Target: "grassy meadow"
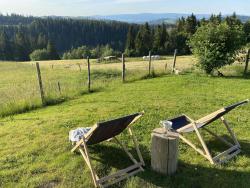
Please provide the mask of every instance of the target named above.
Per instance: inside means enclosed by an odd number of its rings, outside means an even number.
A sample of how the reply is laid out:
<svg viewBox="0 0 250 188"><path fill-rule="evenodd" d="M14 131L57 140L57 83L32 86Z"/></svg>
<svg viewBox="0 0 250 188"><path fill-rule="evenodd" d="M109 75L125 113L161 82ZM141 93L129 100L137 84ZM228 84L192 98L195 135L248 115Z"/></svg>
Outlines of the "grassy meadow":
<svg viewBox="0 0 250 188"><path fill-rule="evenodd" d="M237 136L242 147L243 152L223 166L213 166L193 149L181 142L179 148L179 166L176 174L172 176L163 176L152 171L150 167L150 153L151 133L154 128L159 127L159 121L177 116L184 113L195 119L201 117L229 104L243 100L250 97L249 79L243 78L240 74L243 69L243 65L235 65L226 67L221 71L227 76L223 77L216 77L204 75L194 67L195 60L191 56L177 57L177 68L183 72L179 75L165 74L165 62L169 64L167 74L171 70L172 58L153 62L155 74L161 77L146 78L148 62L127 60L127 83L121 84L120 63L112 64L98 64L92 59L93 93L87 93L86 63L80 60L40 62L47 100L53 101L64 100L64 102L42 108L34 109L41 106L39 95L34 62L16 63L0 63L0 103L1 115L6 115L0 119L0 187L93 187L90 172L79 153L70 154L71 146L68 140L68 132L73 128L90 126L96 122L113 118L144 110L146 114L132 127L137 138L146 164L145 171L138 174L113 186L125 188L146 187L248 187L250 183L250 120L249 115L250 105L246 105L233 111L226 116ZM104 143L90 147L95 168L100 176L107 174L125 167L131 163L121 148L111 143ZM214 155L225 148L217 140L206 133L202 132ZM218 134L223 135L227 132L218 121L209 128ZM61 82L62 94L58 93L57 82ZM121 138L130 145L126 135L122 133ZM195 140L194 134L189 134L190 139ZM28 112L20 114L12 114L22 111ZM81 66L81 73L79 67L78 62Z"/></svg>
<svg viewBox="0 0 250 188"><path fill-rule="evenodd" d="M37 78L35 62L0 62L0 116L4 116L27 111L42 106ZM46 102L48 104L55 104L81 95L87 93L87 64L86 60L61 60L57 61L41 61L40 64L41 72L45 94ZM94 59L90 61L91 63L91 87L93 91L96 91L113 84L121 82L121 63L97 63ZM145 78L148 74L148 62L137 58L127 58L126 69L126 79L128 82ZM172 57L166 57L165 60L152 61L152 70L155 75L161 75L170 72L172 64ZM187 70L191 68L195 62L191 56L183 56L178 58L177 68L181 70ZM60 90L58 86L58 82L60 86Z"/></svg>

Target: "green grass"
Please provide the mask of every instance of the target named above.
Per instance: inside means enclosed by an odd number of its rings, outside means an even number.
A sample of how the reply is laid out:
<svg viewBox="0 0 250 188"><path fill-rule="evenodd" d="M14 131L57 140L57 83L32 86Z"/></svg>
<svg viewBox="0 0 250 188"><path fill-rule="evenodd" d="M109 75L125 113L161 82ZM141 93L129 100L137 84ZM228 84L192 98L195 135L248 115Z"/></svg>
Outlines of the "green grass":
<svg viewBox="0 0 250 188"><path fill-rule="evenodd" d="M42 106L37 78L35 62L0 62L0 116L4 116L16 114L28 111ZM57 61L41 61L40 64L44 90L45 94L45 100L47 105L56 104L82 95L87 93L87 67L86 60L61 60ZM92 59L91 62L91 87L92 91L97 91L107 87L121 82L121 63L96 63L96 60ZM126 81L129 82L146 78L148 74L148 61L137 61L138 58L126 58ZM153 75L157 76L168 73L171 67L172 60L168 56L167 60L152 61L152 67ZM184 56L178 58L178 66L183 68L190 67L193 63L191 56ZM165 71L165 66L166 62L169 65L167 71ZM58 83L60 84L61 90L59 92Z"/></svg>
<svg viewBox="0 0 250 188"><path fill-rule="evenodd" d="M206 160L185 144L180 143L179 150L179 164L177 173L172 176L164 176L153 172L150 168L150 152L151 132L154 128L159 127L159 121L165 119L177 116L184 113L195 119L205 115L223 106L248 98L250 93L249 80L238 77L219 78L195 74L177 75L168 75L156 78L136 81L123 84L115 83L97 90L90 94L86 94L60 104L46 107L21 114L0 119L0 187L93 187L90 173L79 153L70 154L71 145L68 141L68 132L73 128L89 126L98 121L106 120L139 111L145 110L145 115L132 127L138 139L146 165L145 171L114 186L130 188L139 187L248 187L250 183L250 134L250 122L249 115L250 105L238 108L230 113L228 117L243 149L242 153L225 165L221 166L213 166ZM103 175L126 166L130 161L118 146L108 143L104 143L90 148L94 164L99 174ZM217 153L222 147L215 139L203 132L209 144L213 148L212 152ZM225 129L216 122L210 128L219 134L224 134ZM113 75L111 72L108 76L104 74L105 79ZM190 139L194 139L194 135L189 135ZM126 135L121 135L127 142Z"/></svg>

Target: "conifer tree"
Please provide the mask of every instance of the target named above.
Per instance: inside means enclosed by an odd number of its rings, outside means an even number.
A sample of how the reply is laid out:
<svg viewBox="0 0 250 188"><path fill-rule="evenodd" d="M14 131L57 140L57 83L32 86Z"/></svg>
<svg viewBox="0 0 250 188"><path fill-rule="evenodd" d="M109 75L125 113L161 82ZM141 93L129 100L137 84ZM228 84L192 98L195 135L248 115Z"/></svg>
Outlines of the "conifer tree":
<svg viewBox="0 0 250 188"><path fill-rule="evenodd" d="M58 54L54 45L50 40L47 45L47 51L49 55L49 57L51 60L55 60L60 59Z"/></svg>

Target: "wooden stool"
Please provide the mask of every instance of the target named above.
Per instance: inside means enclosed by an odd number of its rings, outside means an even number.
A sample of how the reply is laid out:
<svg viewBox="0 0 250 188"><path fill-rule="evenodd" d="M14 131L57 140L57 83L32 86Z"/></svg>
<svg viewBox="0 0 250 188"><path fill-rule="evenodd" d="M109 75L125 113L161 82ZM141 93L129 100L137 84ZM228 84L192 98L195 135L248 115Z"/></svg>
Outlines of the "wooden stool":
<svg viewBox="0 0 250 188"><path fill-rule="evenodd" d="M163 174L170 175L176 172L177 168L178 156L178 142L179 140L178 133L171 132L167 132L165 128L157 128L155 129L154 129L151 136L152 136L151 155L151 166L154 171L158 172Z"/></svg>

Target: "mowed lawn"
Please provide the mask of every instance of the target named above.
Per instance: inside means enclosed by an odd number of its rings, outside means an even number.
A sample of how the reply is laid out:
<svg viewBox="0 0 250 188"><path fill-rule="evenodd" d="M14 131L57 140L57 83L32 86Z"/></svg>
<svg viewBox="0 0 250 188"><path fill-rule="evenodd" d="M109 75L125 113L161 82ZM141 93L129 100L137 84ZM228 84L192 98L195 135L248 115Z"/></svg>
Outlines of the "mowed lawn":
<svg viewBox="0 0 250 188"><path fill-rule="evenodd" d="M141 150L146 163L145 171L114 186L115 187L235 187L250 187L250 105L243 106L233 111L226 116L238 138L243 150L238 156L225 165L219 166L213 166L199 154L180 141L179 152L179 166L176 174L171 176L164 176L151 171L150 164L151 131L159 125L159 121L177 116L184 113L195 119L203 116L226 105L243 100L250 97L250 80L237 77L220 78L191 74L183 75L168 75L156 78L137 81L124 84L114 85L60 104L34 110L29 112L0 119L0 187L93 187L90 172L84 162L82 156L78 153L70 153L71 145L68 140L68 132L78 127L90 126L96 122L113 118L144 110L146 114L132 127L140 145ZM125 167L131 163L122 149L111 143L104 143L90 147L94 165L99 175L102 176ZM214 138L203 132L209 146L213 148L212 152L216 153L225 148ZM227 132L220 122L216 122L209 128L217 133L223 135ZM127 142L128 138L125 134L120 136ZM195 140L194 135L190 134L191 139Z"/></svg>

